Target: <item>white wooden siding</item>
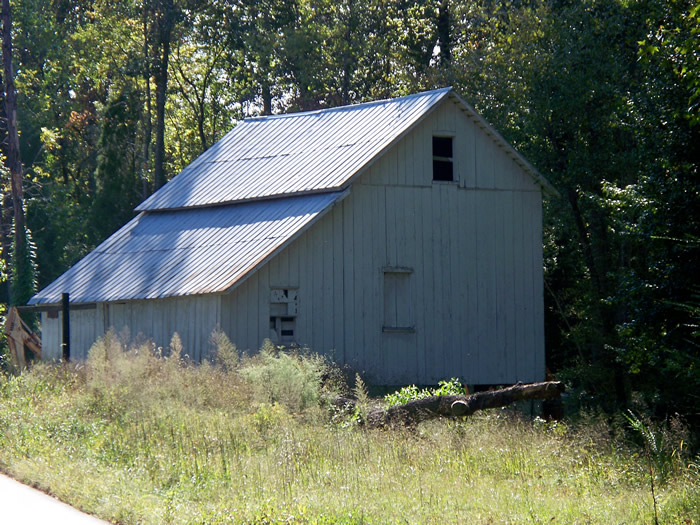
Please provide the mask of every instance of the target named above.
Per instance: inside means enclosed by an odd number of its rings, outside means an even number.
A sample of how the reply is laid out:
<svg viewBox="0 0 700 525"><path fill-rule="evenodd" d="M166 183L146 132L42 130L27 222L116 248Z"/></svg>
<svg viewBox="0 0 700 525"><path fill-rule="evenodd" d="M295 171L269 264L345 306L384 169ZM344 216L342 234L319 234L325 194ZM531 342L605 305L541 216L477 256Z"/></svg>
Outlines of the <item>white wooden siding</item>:
<svg viewBox="0 0 700 525"><path fill-rule="evenodd" d="M540 187L475 124L452 100L447 100L352 184L350 194L282 251L228 294L111 304L72 318L72 331L83 353L106 328L152 337L158 346L167 346L175 330L181 336L186 353L198 360L207 357L209 336L218 323L241 350L255 351L270 334L270 288L298 288L296 341L360 371L370 382L387 384L432 383L457 375L465 383L492 384L541 380L544 376L544 342L542 280L542 215ZM385 311L383 285L384 268L410 267L410 308L415 327L414 333L382 332ZM432 135L437 132L454 134L454 182L432 182ZM60 320L43 320L48 334L60 340Z"/></svg>
<svg viewBox="0 0 700 525"><path fill-rule="evenodd" d="M88 350L98 337L103 336L101 321L98 312L100 308L89 310L76 310L70 311L70 360L85 360L88 354ZM63 313L59 312L57 318L49 318L46 313L42 313L41 318L42 348L42 359L52 361L62 359L63 324Z"/></svg>
<svg viewBox="0 0 700 525"><path fill-rule="evenodd" d="M368 380L387 384L430 383L457 375L467 383L488 384L541 380L544 375L544 347L542 287L541 191L505 153L452 103L446 102L352 185L350 196L303 234L272 262L222 299L222 327L241 348L255 350L268 335L269 287L298 286L297 342L328 354L366 374ZM381 331L385 314L383 276L385 267L411 268L411 306L416 333L388 333ZM434 132L455 133L455 182L432 182L432 136ZM248 316L240 311L244 304L249 309Z"/></svg>
<svg viewBox="0 0 700 525"><path fill-rule="evenodd" d="M61 344L62 342L61 318L50 318L46 312L42 312L41 317L42 358L43 360L52 361L56 361L62 358Z"/></svg>
<svg viewBox="0 0 700 525"><path fill-rule="evenodd" d="M166 348L170 343L175 331L182 338L183 352L198 361L209 356L209 338L220 323L220 296L216 295L199 296L120 303L99 303L94 310L74 310L70 312L71 351L71 360L83 360L87 358L90 347L111 328L120 336L129 341L140 342L151 340L159 347ZM62 312L57 319L49 319L46 314L42 314L42 347L45 359L57 359L61 358L62 326Z"/></svg>

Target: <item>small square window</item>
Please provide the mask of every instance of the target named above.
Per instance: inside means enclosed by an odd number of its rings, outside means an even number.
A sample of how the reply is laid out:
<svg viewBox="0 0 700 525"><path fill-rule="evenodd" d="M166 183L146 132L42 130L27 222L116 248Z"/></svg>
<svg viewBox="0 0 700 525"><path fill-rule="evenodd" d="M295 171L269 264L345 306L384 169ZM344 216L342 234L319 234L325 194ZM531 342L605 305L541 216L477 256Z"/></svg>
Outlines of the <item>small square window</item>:
<svg viewBox="0 0 700 525"><path fill-rule="evenodd" d="M453 137L444 137L434 136L432 145L433 149L433 181L454 181L453 164Z"/></svg>

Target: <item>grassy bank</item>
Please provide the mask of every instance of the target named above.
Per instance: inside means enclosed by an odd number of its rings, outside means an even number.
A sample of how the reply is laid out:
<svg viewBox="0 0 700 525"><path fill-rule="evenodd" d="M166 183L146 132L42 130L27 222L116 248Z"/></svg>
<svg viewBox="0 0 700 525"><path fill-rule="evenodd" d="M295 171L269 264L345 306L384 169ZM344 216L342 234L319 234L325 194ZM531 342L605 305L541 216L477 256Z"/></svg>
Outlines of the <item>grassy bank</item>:
<svg viewBox="0 0 700 525"><path fill-rule="evenodd" d="M116 338L110 338L92 349L90 360L76 370L40 365L21 377L0 378L0 466L9 474L32 483L74 505L114 522L132 523L654 523L649 466L644 448L621 435L624 419L617 426L594 416L576 425L523 420L505 410L479 414L465 420L428 422L412 429L371 431L359 427L350 414L332 414L324 405L321 378L327 378L327 363L313 356L289 356L266 352L255 358L241 358L223 339L218 365L191 366L182 359L178 342L165 359L147 345L127 352ZM658 450L650 451L660 523L700 523L700 479L696 462L683 455L683 431L678 427L659 434Z"/></svg>

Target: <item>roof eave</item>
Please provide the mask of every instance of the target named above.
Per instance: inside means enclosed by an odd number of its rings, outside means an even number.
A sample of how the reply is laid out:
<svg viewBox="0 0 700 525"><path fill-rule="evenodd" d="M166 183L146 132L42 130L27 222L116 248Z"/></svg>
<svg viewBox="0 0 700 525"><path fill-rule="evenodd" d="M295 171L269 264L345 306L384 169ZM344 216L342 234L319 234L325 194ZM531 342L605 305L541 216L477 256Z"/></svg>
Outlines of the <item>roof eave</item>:
<svg viewBox="0 0 700 525"><path fill-rule="evenodd" d="M320 189L307 190L252 197L214 203L166 208L159 208L143 210L139 213L162 213L187 210L206 209L257 202L264 201L270 201L284 199L288 198L341 192L349 186L345 184L341 186L328 187Z"/></svg>
<svg viewBox="0 0 700 525"><path fill-rule="evenodd" d="M292 235L283 243L270 253L262 258L244 274L240 276L234 281L230 283L218 292L226 294L231 293L266 264L285 249L315 224L330 211L347 197L351 189L347 187L325 208L306 224Z"/></svg>
<svg viewBox="0 0 700 525"><path fill-rule="evenodd" d="M454 92L452 87L447 87L443 93L414 121L381 150L373 156L362 166L343 184L342 189L349 188L355 180L359 178L364 173L382 157L387 152L394 147L431 114L435 111L438 106L452 93ZM432 90L436 92L441 90Z"/></svg>
<svg viewBox="0 0 700 525"><path fill-rule="evenodd" d="M535 181L543 190L548 196L560 198L561 196L554 186L549 183L529 161L524 157L487 121L467 102L452 89L448 93L476 123L482 130L495 139L499 146L505 150L511 157L518 164L527 172L532 176Z"/></svg>

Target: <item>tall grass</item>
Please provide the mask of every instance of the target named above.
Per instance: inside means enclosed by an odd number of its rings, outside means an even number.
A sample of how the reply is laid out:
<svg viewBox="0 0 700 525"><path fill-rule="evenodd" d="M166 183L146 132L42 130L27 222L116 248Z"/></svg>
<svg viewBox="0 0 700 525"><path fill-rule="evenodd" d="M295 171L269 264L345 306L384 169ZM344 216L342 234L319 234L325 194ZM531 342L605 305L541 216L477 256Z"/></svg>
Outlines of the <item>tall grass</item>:
<svg viewBox="0 0 700 525"><path fill-rule="evenodd" d="M310 353L285 354L268 345L256 357L241 356L225 337L216 336L221 352L216 365L188 363L178 338L164 351L145 345L130 348L111 333L92 348L88 361L74 369L39 364L28 374L0 379L0 465L11 474L32 483L85 510L120 523L647 523L654 519L648 496L648 472L641 447L615 436L615 428L596 417L578 427L525 420L503 409L460 421L432 421L404 430L367 430L355 424L354 415L331 417L323 402L327 392L328 363ZM700 479L697 463L688 458L656 485L661 523L700 523L699 498Z"/></svg>

